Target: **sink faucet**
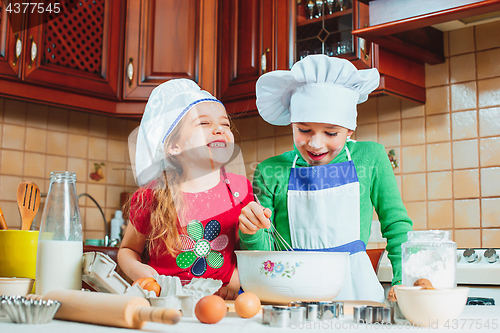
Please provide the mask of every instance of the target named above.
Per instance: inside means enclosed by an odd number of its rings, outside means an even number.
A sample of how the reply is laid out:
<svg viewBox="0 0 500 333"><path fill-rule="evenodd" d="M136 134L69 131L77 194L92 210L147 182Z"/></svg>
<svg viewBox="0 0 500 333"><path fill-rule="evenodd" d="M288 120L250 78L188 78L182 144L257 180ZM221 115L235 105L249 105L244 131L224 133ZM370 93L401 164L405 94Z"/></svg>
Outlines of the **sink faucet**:
<svg viewBox="0 0 500 333"><path fill-rule="evenodd" d="M80 197L85 196L91 199L95 204L98 208L103 218L104 226L104 230L105 234L104 239L104 246L108 246L109 244L109 237L107 229L107 225L105 215L99 204L97 202L93 197L86 193L82 193L77 196L77 200L81 199L80 198Z"/></svg>

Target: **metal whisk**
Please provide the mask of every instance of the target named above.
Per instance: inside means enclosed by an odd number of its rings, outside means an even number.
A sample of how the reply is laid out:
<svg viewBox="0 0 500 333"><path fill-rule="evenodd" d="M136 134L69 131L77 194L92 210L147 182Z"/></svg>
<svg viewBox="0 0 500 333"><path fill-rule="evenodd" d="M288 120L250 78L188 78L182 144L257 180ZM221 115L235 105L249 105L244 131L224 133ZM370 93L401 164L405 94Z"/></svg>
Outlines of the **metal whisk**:
<svg viewBox="0 0 500 333"><path fill-rule="evenodd" d="M275 249L279 251L294 251L293 249L285 239L280 234L275 227L270 219L268 218L270 226L268 229L268 232L270 251L273 251L271 240L271 235L274 239ZM258 198L254 193L255 202L264 208L260 203L260 202Z"/></svg>

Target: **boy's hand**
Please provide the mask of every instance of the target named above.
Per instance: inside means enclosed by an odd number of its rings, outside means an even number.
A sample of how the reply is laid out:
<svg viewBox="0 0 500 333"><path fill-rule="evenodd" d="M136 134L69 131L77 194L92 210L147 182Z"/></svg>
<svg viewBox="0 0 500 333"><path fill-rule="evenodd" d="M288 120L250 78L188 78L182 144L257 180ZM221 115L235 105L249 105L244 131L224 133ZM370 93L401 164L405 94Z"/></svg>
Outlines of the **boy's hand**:
<svg viewBox="0 0 500 333"><path fill-rule="evenodd" d="M271 209L265 208L253 201L246 206L242 209L239 218L239 228L242 233L247 234L255 234L259 229L264 228L270 228L270 223L269 218L271 215Z"/></svg>

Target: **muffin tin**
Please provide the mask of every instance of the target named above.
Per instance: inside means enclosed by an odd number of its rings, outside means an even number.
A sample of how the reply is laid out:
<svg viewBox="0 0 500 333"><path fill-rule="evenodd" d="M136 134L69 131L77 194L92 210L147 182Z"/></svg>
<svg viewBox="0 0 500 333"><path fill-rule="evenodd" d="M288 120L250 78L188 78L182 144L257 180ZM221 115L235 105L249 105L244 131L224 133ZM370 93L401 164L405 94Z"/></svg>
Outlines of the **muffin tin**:
<svg viewBox="0 0 500 333"><path fill-rule="evenodd" d="M50 322L53 319L61 304L60 302L51 300L35 300L27 299L22 296L7 296L1 295L0 301L2 309L14 323L31 324L42 324Z"/></svg>

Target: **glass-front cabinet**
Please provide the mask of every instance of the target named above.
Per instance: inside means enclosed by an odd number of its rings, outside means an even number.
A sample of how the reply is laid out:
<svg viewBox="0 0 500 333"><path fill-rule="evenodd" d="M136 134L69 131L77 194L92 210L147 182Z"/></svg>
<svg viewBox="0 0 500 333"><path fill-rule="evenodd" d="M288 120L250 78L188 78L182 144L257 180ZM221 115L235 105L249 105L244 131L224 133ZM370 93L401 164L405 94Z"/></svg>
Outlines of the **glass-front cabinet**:
<svg viewBox="0 0 500 333"><path fill-rule="evenodd" d="M294 61L295 62L302 59L308 55L315 54L324 54L330 56L342 57L350 60L359 68L367 68L372 66L372 62L370 54L371 46L362 39L352 36L351 31L368 24L368 6L361 2L356 0L293 0L295 7Z"/></svg>

